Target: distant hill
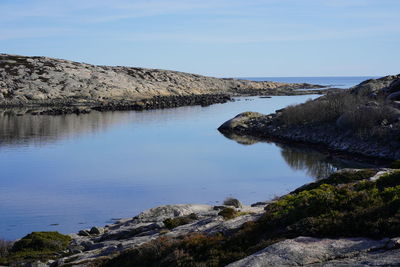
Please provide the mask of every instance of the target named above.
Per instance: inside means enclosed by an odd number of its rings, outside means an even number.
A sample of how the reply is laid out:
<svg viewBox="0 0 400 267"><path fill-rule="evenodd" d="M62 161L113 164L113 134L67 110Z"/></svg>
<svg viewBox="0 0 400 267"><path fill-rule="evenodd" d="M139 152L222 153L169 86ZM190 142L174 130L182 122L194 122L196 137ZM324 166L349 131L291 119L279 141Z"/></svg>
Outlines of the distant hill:
<svg viewBox="0 0 400 267"><path fill-rule="evenodd" d="M280 93L286 90L302 88L320 88L321 86L305 84L290 84L274 82L256 82L244 80L216 78L174 71L117 66L99 66L59 59L44 57L29 57L16 55L0 54L0 105L5 105L60 104L84 104L114 101L131 101L157 96L219 94L226 94L230 95L241 94L263 94Z"/></svg>

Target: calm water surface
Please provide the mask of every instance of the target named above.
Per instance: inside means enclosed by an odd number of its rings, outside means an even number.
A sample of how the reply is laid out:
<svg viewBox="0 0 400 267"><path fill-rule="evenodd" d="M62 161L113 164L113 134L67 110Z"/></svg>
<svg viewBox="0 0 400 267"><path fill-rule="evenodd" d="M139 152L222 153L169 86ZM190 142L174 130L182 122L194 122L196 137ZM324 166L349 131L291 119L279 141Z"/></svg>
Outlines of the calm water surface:
<svg viewBox="0 0 400 267"><path fill-rule="evenodd" d="M111 222L113 218L131 217L145 209L163 204L190 203L218 204L229 196L237 197L246 204L268 199L287 192L341 167L354 166L355 162L343 162L331 159L314 151L306 151L269 143L259 143L244 145L226 138L217 131L218 125L241 112L250 110L265 113L271 113L290 104L299 103L315 96L281 96L268 99L255 97L241 98L234 102L203 107L198 106L138 112L94 112L84 115L46 116L15 116L11 113L2 111L0 117L0 238L16 239L32 231L55 230L65 233L75 232L80 229Z"/></svg>

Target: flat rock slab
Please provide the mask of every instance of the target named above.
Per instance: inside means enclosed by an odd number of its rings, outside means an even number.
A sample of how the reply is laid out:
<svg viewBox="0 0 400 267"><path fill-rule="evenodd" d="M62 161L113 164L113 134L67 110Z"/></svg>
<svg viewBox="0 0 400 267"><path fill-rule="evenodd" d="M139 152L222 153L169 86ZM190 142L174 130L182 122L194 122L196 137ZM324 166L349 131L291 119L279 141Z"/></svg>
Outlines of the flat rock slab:
<svg viewBox="0 0 400 267"><path fill-rule="evenodd" d="M375 240L364 238L323 239L308 237L298 237L298 238L286 240L272 245L258 252L243 259L228 265L229 267L252 266L258 267L267 266L400 266L400 249L389 249L390 239Z"/></svg>

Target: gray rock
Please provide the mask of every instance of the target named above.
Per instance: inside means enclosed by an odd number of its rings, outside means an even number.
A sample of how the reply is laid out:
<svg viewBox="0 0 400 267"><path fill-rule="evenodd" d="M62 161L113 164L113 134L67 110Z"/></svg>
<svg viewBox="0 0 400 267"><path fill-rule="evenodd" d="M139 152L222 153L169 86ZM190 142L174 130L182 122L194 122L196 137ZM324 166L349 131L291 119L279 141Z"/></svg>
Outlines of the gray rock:
<svg viewBox="0 0 400 267"><path fill-rule="evenodd" d="M238 229L246 222L255 220L260 217L264 211L262 207L254 207L242 206L241 210L245 214L230 220L225 220L218 215L218 210L214 210L213 206L192 204L181 204L179 205L170 205L162 206L150 209L143 212L133 218L121 219L116 223L108 225L107 232L100 236L98 235L82 236L78 234L71 234L72 240L70 248L75 254L64 258L58 259L57 264L61 266L66 262L72 265L86 265L91 261L103 256L111 257L114 254L127 249L132 249L157 238L161 235L165 235L171 237L180 237L190 233L199 232L208 234L223 233L228 233ZM163 220L174 217L185 216L195 213L197 218L191 223L176 227L169 231L165 231ZM87 230L81 230L87 233Z"/></svg>
<svg viewBox="0 0 400 267"><path fill-rule="evenodd" d="M251 112L247 111L249 112L244 112L239 114L232 119L229 120L222 124L218 129L218 130L222 131L230 129L234 129L238 127L248 128L247 124L249 120L250 119L262 117L264 116L263 114L256 112Z"/></svg>
<svg viewBox="0 0 400 267"><path fill-rule="evenodd" d="M213 207L208 205L200 205L183 204L179 205L167 205L154 208L145 211L141 213L138 216L134 217L141 222L161 222L168 218L171 218L180 216L184 216L188 215L192 213L198 214L199 213L204 213L213 210Z"/></svg>
<svg viewBox="0 0 400 267"><path fill-rule="evenodd" d="M388 95L387 98L388 100L395 101L400 100L400 91L396 91L398 92L394 92Z"/></svg>
<svg viewBox="0 0 400 267"><path fill-rule="evenodd" d="M245 80L216 78L174 71L117 66L113 67L107 66L99 66L45 57L29 57L14 55L0 54L0 89L3 96L0 100L0 105L67 104L89 104L93 102L100 103L111 101L127 101L140 100L157 96L179 96L214 94L227 94L232 95L253 93L262 94L273 93L277 91L283 92L300 88L319 88L324 87L307 84L292 84L273 82L257 82Z"/></svg>
<svg viewBox="0 0 400 267"><path fill-rule="evenodd" d="M40 261L36 261L36 262L29 263L23 266L30 267L46 267L50 265L47 265L47 264Z"/></svg>
<svg viewBox="0 0 400 267"><path fill-rule="evenodd" d="M390 93L392 85L396 85L398 81L400 78L400 74L398 75L393 75L387 76L377 79L371 79L364 81L351 89L353 93L360 95L369 95L373 94L380 95L384 94L385 95L389 93Z"/></svg>
<svg viewBox="0 0 400 267"><path fill-rule="evenodd" d="M100 227L95 227L97 226L93 227L92 227L89 233L92 235L100 235L104 233L104 228Z"/></svg>
<svg viewBox="0 0 400 267"><path fill-rule="evenodd" d="M78 233L78 235L83 236L90 236L90 232L87 230L80 230Z"/></svg>
<svg viewBox="0 0 400 267"><path fill-rule="evenodd" d="M367 260L374 262L378 258L389 255L393 251L385 251L389 239L373 240L365 238L322 239L307 237L298 237L298 238L286 240L272 245L254 254L243 259L228 265L229 267L250 266L301 266L305 265L310 266L328 266L338 258L337 264L347 264L347 266L354 266L357 264L365 264L359 266L370 266L363 263ZM400 264L400 255L398 250L395 255L391 255L392 264ZM379 255L377 255L377 250L382 250Z"/></svg>
<svg viewBox="0 0 400 267"><path fill-rule="evenodd" d="M243 206L241 202L237 199L233 198L228 198L224 200L223 204L227 206L231 206L237 208L242 208Z"/></svg>

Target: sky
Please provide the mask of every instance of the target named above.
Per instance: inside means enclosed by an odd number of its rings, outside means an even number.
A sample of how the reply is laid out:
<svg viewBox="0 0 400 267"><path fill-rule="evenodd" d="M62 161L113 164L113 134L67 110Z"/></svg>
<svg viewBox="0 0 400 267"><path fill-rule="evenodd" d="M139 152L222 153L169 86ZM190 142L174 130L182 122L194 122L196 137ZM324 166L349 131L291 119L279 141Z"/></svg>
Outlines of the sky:
<svg viewBox="0 0 400 267"><path fill-rule="evenodd" d="M0 0L0 53L54 57L102 65L121 65L175 70L219 77L350 76L380 76L400 73L400 18L400 0L209 0L22 0Z"/></svg>

